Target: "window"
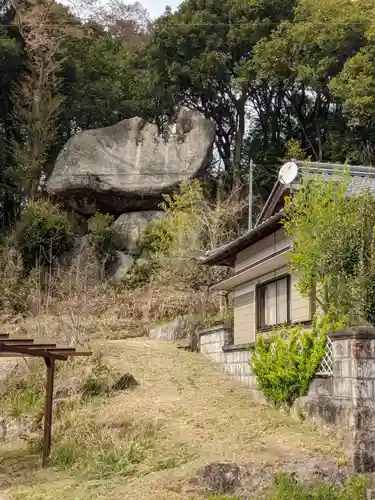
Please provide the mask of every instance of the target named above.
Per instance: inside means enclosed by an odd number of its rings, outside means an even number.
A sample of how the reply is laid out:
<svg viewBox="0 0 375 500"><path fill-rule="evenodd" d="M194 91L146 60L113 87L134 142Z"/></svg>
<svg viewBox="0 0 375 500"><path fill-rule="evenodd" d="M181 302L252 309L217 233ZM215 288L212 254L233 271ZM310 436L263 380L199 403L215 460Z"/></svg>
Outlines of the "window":
<svg viewBox="0 0 375 500"><path fill-rule="evenodd" d="M290 285L290 277L288 276L268 283L257 288L257 327L261 329L284 323L288 323L290 320L290 295L289 291Z"/></svg>

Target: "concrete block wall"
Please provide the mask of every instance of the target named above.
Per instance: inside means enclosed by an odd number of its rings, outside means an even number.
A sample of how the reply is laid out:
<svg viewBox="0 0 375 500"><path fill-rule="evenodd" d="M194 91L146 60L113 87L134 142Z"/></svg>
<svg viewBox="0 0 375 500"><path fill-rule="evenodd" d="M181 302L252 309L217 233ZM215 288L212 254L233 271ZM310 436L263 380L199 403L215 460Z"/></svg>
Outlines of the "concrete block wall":
<svg viewBox="0 0 375 500"><path fill-rule="evenodd" d="M360 473L375 472L375 327L360 327L339 332L333 332L329 334L332 341L333 361L333 376L317 377L312 383L308 395L298 400L294 405L305 412L309 418L318 424L331 426L344 433L354 472ZM264 398L257 389L256 378L251 372L248 362L250 355L246 345L230 345L229 341L231 328L223 326L199 330L200 351L203 355L215 362L219 368L241 385L250 389L253 399L264 403Z"/></svg>
<svg viewBox="0 0 375 500"><path fill-rule="evenodd" d="M334 396L339 401L346 402L350 409L348 413L348 428L350 432L350 445L352 452L352 464L355 471L360 472L375 472L375 327L359 327L354 329L332 333L335 364L334 381L337 382L334 388L335 392Z"/></svg>
<svg viewBox="0 0 375 500"><path fill-rule="evenodd" d="M250 353L247 345L238 345L234 346L230 344L230 335L233 328L225 326L218 326L213 328L202 329L198 331L200 342L200 353L217 364L218 369L229 375L232 379L244 387L248 387L251 391L255 399L259 401L265 400L256 388L256 379L250 368L249 363Z"/></svg>

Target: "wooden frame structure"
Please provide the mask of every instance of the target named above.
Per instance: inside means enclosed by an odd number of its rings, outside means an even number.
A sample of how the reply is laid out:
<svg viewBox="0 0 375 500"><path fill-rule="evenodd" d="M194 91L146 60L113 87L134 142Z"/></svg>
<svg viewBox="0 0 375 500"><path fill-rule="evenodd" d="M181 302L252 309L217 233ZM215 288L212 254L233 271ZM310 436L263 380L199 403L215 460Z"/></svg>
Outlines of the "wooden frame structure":
<svg viewBox="0 0 375 500"><path fill-rule="evenodd" d="M44 412L44 428L43 451L43 466L47 465L51 449L52 425L53 392L54 388L55 362L57 360L66 361L69 357L88 356L92 354L90 351L82 350L77 350L76 348L68 346L59 346L54 343L39 342L29 338L12 338L7 334L0 334L0 357L36 357L43 358L45 362L47 374L46 379L46 386Z"/></svg>

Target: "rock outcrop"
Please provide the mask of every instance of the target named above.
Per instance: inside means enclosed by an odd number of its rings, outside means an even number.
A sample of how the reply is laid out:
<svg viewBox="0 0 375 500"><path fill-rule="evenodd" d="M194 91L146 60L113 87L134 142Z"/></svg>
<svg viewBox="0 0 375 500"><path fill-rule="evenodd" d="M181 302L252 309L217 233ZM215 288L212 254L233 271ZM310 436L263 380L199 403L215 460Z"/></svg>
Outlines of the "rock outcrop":
<svg viewBox="0 0 375 500"><path fill-rule="evenodd" d="M236 498L250 499L257 498L263 492L274 485L277 476L281 473L288 475L295 480L301 483L310 485L326 483L335 486L342 486L350 475L350 470L347 466L340 467L332 460L325 460L308 457L300 457L283 460L273 465L255 463L244 466L228 462L216 462L208 464L201 469L196 477L191 480L189 485L184 488L184 493L187 498L199 495L206 496L214 494L221 495L232 495Z"/></svg>
<svg viewBox="0 0 375 500"><path fill-rule="evenodd" d="M110 280L114 283L120 283L124 281L134 262L134 258L130 255L123 252L117 252L117 257L115 262L109 267L108 272L108 276L110 276Z"/></svg>
<svg viewBox="0 0 375 500"><path fill-rule="evenodd" d="M172 341L180 339L184 337L185 329L186 325L186 321L183 317L179 317L174 320L168 323L158 325L154 325L149 332L149 337L152 339L166 341Z"/></svg>
<svg viewBox="0 0 375 500"><path fill-rule="evenodd" d="M142 211L140 212L133 212L122 214L114 223L123 236L124 240L124 246L129 254L133 255L137 255L141 241L142 234L146 228L147 224L153 220L161 219L164 215L164 212L160 211Z"/></svg>
<svg viewBox="0 0 375 500"><path fill-rule="evenodd" d="M119 215L123 213L140 210L155 210L162 199L162 194L171 191L184 179L202 175L211 158L215 134L214 125L199 112L182 109L179 113L175 128L175 132L165 139L159 133L157 126L137 117L122 121L113 126L95 130L82 131L70 139L61 152L46 186L50 194L70 205L76 211L85 215L91 215L98 211Z"/></svg>

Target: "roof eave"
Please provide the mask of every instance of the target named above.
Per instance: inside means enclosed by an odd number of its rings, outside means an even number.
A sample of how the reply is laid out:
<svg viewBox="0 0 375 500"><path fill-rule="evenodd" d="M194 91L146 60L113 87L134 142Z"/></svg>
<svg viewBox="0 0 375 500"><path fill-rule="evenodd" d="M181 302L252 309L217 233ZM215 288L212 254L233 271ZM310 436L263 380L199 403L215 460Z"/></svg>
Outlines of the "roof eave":
<svg viewBox="0 0 375 500"><path fill-rule="evenodd" d="M205 258L201 259L201 264L212 265L232 266L234 265L237 254L252 244L258 241L274 231L277 227L282 225L283 212L279 212L279 213L260 224L255 228L236 240L226 245L215 250Z"/></svg>

